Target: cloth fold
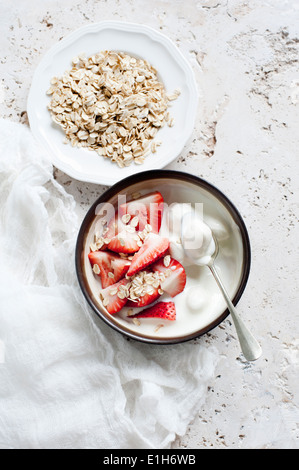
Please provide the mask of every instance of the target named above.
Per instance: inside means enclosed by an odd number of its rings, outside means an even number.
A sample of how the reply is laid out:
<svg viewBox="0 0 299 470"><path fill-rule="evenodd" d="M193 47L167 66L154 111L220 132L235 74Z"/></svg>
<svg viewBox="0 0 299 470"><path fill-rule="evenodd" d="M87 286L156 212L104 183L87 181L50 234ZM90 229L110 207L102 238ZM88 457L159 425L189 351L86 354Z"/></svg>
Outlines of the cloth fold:
<svg viewBox="0 0 299 470"><path fill-rule="evenodd" d="M78 286L74 266L74 252L79 223L76 214L76 202L54 178L52 166L26 126L0 119L0 345L4 349L0 366L0 448L69 449L158 449L169 448L177 435L184 435L188 426L205 401L208 385L213 379L218 356L215 348L205 346L202 340L169 346L154 346L132 341L111 329L91 312Z"/></svg>

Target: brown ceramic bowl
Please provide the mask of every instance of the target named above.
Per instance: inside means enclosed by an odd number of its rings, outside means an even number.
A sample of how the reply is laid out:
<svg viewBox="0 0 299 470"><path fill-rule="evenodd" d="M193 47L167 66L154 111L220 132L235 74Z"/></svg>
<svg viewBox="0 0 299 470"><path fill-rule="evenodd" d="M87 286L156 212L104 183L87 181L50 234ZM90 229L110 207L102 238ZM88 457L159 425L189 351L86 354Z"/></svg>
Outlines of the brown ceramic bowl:
<svg viewBox="0 0 299 470"><path fill-rule="evenodd" d="M117 205L118 197L126 195L127 201L134 192L144 194L159 189L169 207L174 203L202 204L204 220L210 225L218 239L220 249L215 263L235 306L243 294L249 276L251 257L250 243L246 227L240 213L225 195L215 187L204 180L187 173L167 170L152 170L127 177L108 189L105 193L96 200L87 213L79 231L76 248L76 268L79 284L86 299L94 312L107 324L119 332L133 339L152 344L172 344L187 341L203 335L221 323L229 313L221 293L207 267L186 266L187 282L185 290L174 299L178 318L174 321L155 319L142 319L141 325L136 325L123 311L113 316L108 313L100 300L99 293L101 286L99 278L93 274L88 258L89 246L93 239L94 231L98 229L102 211L107 203Z"/></svg>

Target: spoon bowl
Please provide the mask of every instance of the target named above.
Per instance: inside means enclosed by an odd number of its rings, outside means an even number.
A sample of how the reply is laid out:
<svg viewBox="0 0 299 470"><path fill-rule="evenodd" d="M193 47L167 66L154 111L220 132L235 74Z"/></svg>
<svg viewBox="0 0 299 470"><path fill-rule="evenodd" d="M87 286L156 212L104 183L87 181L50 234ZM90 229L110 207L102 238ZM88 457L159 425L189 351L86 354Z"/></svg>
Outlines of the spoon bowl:
<svg viewBox="0 0 299 470"><path fill-rule="evenodd" d="M201 221L201 225L206 225L205 231L209 234L214 243L214 251L209 253L208 257L202 256L200 257L196 256L196 249L199 250L201 246L186 249L186 245L185 232L183 228L185 215L182 219L181 235L182 245L186 256L195 264L202 266L207 266L210 270L218 286L222 293L234 323L243 354L247 361L255 361L261 356L262 350L259 344L240 317L224 286L222 281L217 271L214 263L219 251L219 244L217 239L209 226ZM192 213L188 213L186 217L197 217L194 211Z"/></svg>

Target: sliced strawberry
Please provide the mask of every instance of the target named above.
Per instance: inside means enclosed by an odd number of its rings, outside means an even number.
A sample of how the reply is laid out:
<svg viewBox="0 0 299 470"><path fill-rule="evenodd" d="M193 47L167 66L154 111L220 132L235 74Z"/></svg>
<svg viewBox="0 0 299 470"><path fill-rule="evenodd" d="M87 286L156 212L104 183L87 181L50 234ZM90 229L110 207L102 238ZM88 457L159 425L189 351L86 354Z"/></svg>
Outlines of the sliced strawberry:
<svg viewBox="0 0 299 470"><path fill-rule="evenodd" d="M123 253L130 254L134 253L140 249L139 244L140 240L137 233L135 228L123 222L121 212L116 212L115 216L109 221L106 232L104 236L105 239L109 239L111 241L105 245L106 248L117 253Z"/></svg>
<svg viewBox="0 0 299 470"><path fill-rule="evenodd" d="M130 316L130 318L152 318L154 317L172 321L176 320L176 311L174 302L159 302L154 305L134 315Z"/></svg>
<svg viewBox="0 0 299 470"><path fill-rule="evenodd" d="M186 273L184 267L176 260L170 257L170 264L166 267L164 263L164 258L153 264L152 268L154 272L155 271L161 272L165 274L166 278L161 284L161 288L172 297L174 297L183 291L185 287L186 283Z"/></svg>
<svg viewBox="0 0 299 470"><path fill-rule="evenodd" d="M122 280L102 290L100 293L101 299L102 297L103 304L109 313L113 315L117 313L126 305L127 301L127 297L120 298L118 294L121 290L120 287L126 285L129 281L126 279L122 279Z"/></svg>
<svg viewBox="0 0 299 470"><path fill-rule="evenodd" d="M133 200L128 203L124 204L123 204L119 207L119 211L122 217L123 216L129 214L131 217L129 223L130 225L130 221L135 221L135 217L137 217L138 221L137 221L135 226L137 231L142 231L145 227L148 222L148 217L147 208L145 204L141 201L137 200Z"/></svg>
<svg viewBox="0 0 299 470"><path fill-rule="evenodd" d="M160 229L163 212L164 202L163 197L159 191L155 191L139 198L131 201L127 203L120 206L119 211L121 215L130 214L132 218L137 217L138 221L137 230L141 231L145 229L146 224L150 224L154 233L158 233Z"/></svg>
<svg viewBox="0 0 299 470"><path fill-rule="evenodd" d="M139 298L136 302L129 300L126 306L135 308L140 307L144 307L151 304L152 303L160 297L160 295L158 291L158 289L153 288L153 290L147 293L140 297Z"/></svg>
<svg viewBox="0 0 299 470"><path fill-rule="evenodd" d="M96 263L99 267L100 272L99 274L101 281L103 289L117 282L124 277L130 266L130 261L119 257L119 256L102 251L98 251L94 252L90 252L88 256L91 264L93 267Z"/></svg>
<svg viewBox="0 0 299 470"><path fill-rule="evenodd" d="M128 276L132 276L136 273L153 263L166 253L165 252L168 250L169 245L169 241L167 238L163 238L156 234L150 233L142 246L138 252L134 255L132 260L131 265L128 271Z"/></svg>
<svg viewBox="0 0 299 470"><path fill-rule="evenodd" d="M114 217L112 217L108 223L106 232L105 233L104 238L112 239L114 237L125 228L125 224L122 221L120 214L116 212Z"/></svg>
<svg viewBox="0 0 299 470"><path fill-rule="evenodd" d="M122 253L131 254L137 252L140 248L139 244L140 240L136 232L132 233L125 229L120 232L115 236L113 237L107 246L109 250L113 251L117 253Z"/></svg>

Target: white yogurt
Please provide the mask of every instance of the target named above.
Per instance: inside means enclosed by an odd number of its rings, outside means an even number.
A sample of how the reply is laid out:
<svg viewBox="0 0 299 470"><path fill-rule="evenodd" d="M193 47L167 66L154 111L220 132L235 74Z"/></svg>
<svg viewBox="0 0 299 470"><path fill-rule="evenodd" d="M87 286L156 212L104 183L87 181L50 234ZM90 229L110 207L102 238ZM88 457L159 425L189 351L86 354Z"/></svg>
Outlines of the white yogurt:
<svg viewBox="0 0 299 470"><path fill-rule="evenodd" d="M204 266L210 263L216 248L211 229L196 212L193 210L183 215L181 220L182 242L183 248L187 256L190 260L194 260L194 263Z"/></svg>
<svg viewBox="0 0 299 470"><path fill-rule="evenodd" d="M181 230L182 220L184 216L190 212L191 208L190 204L184 203L175 203L168 206L166 206L164 212L160 232L161 236L169 238L170 243L169 250L171 256L185 266L187 266L190 264L190 260L186 256L182 245L181 234Z"/></svg>

